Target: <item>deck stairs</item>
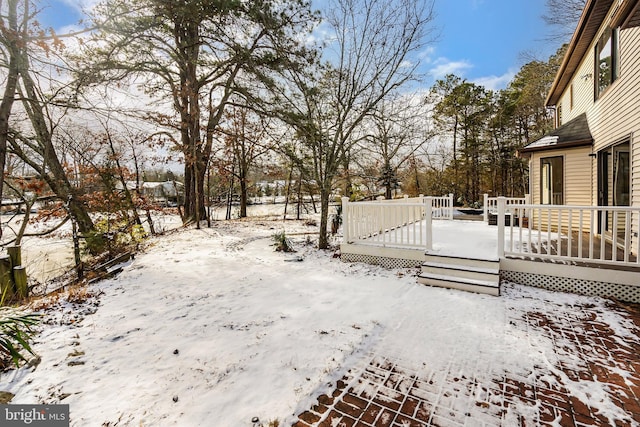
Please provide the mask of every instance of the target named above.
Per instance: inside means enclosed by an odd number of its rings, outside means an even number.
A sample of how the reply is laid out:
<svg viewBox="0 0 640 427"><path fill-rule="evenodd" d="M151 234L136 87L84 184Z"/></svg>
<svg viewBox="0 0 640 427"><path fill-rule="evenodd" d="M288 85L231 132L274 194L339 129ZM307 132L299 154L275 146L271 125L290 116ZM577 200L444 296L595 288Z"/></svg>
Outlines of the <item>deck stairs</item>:
<svg viewBox="0 0 640 427"><path fill-rule="evenodd" d="M442 287L498 296L500 295L500 271L498 259L488 259L466 258L447 255L431 254L426 254L425 261L422 266L420 275L418 277L418 282L427 285Z"/></svg>

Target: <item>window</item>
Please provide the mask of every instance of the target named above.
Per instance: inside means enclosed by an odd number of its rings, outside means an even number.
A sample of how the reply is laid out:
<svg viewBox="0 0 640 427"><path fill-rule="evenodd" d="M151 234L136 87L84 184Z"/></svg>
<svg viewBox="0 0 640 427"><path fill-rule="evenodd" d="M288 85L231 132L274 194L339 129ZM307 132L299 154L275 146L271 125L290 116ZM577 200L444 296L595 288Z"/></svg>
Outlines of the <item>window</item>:
<svg viewBox="0 0 640 427"><path fill-rule="evenodd" d="M614 206L630 206L630 178L629 171L630 167L629 150L628 143L614 148L614 201Z"/></svg>
<svg viewBox="0 0 640 427"><path fill-rule="evenodd" d="M618 56L617 29L606 28L597 43L595 49L595 100L606 90L606 88L616 80L618 72L617 68Z"/></svg>
<svg viewBox="0 0 640 427"><path fill-rule="evenodd" d="M549 204L558 205L563 204L563 157L559 156L557 157L541 158L541 195L540 199L542 204Z"/></svg>

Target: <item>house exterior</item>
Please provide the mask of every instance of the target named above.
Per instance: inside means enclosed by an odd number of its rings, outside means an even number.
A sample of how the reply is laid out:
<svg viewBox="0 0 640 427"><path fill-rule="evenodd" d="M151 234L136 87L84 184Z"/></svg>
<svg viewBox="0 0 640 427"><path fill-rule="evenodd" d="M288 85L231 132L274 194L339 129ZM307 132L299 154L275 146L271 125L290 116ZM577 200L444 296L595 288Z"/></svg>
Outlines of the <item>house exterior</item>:
<svg viewBox="0 0 640 427"><path fill-rule="evenodd" d="M636 0L588 0L545 103L556 111L556 130L527 146L521 152L529 158L531 203L545 205L608 206L640 206L640 84L640 3ZM595 219L592 229L596 234L612 235L614 213ZM637 232L638 218L633 218L632 223ZM624 227L624 221L616 221L616 228Z"/></svg>
<svg viewBox="0 0 640 427"><path fill-rule="evenodd" d="M640 303L640 106L640 0L586 0L584 10L547 98L546 105L556 110L557 129L522 149L521 153L529 158L530 184L529 197L519 201L503 197L493 198L496 218L495 237L478 229L487 242L496 241L496 250L475 250L472 256L466 253L466 247L472 239L470 228L449 254L446 249L452 242L437 230L456 229L456 225L434 221L435 197L427 196L399 203L352 203L343 198L343 241L340 258L349 262L365 262L391 266L412 266L422 262L419 283L500 295L499 284L489 283L484 273L497 271L501 280L558 291L613 297L621 300ZM485 197L485 206L489 206L490 198ZM490 267L480 262L494 262Z"/></svg>

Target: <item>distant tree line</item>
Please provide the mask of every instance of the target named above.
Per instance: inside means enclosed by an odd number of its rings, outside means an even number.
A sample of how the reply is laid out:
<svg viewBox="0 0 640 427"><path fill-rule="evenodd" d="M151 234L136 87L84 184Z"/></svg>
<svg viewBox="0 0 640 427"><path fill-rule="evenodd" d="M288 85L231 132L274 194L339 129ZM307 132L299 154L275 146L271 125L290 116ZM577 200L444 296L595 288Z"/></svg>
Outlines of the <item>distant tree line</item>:
<svg viewBox="0 0 640 427"><path fill-rule="evenodd" d="M454 75L448 75L435 83L427 97L427 102L434 104L434 120L439 138L445 138L451 143L450 156L444 164L429 169L434 181L439 182L437 192L452 193L459 204L472 205L481 202L483 193L510 196L522 196L528 190L528 178L526 161L518 157L518 151L551 130L554 125L554 114L545 108L545 99L561 61L564 49L562 48L547 61L531 61L523 66L504 90L492 91ZM433 188L419 189L429 192Z"/></svg>
<svg viewBox="0 0 640 427"><path fill-rule="evenodd" d="M381 196L390 197L400 188L406 193L454 193L461 203L477 203L482 192L510 195L526 192L526 168L516 151L551 128L551 117L544 107L544 98L560 57L527 63L505 90L493 92L453 75L437 82L426 97L418 90L420 54L433 40L434 24L433 3L404 0L329 0L323 16L304 0L265 1L205 0L103 0L93 11L88 26L73 33L59 34L38 24L39 2L27 0L0 1L0 71L4 84L0 106L0 197L7 181L14 196L29 198L34 193L49 200L46 214L72 220L80 234L98 241L118 233L136 234L143 222L151 224L153 205L139 188L144 176L168 161L181 162L184 169L178 178L184 182L184 204L179 207L184 223L200 227L213 200L240 200L240 216L246 215L249 194L261 176L286 182L287 200L299 202L309 195L321 214L319 248L328 248L328 217L336 194L356 198ZM15 183L30 174L30 186Z"/></svg>

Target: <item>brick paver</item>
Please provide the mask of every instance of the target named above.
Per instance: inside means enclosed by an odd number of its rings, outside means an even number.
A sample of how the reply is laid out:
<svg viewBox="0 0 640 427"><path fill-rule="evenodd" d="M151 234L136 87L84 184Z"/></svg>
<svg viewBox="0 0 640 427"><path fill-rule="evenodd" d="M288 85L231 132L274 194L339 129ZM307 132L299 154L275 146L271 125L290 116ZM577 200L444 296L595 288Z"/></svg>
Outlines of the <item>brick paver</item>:
<svg viewBox="0 0 640 427"><path fill-rule="evenodd" d="M528 335L532 330L553 340L556 363L537 367L527 375L498 374L483 372L474 372L474 367L458 366L453 359L446 370L430 371L423 366L416 369L403 360L372 352L361 368L354 368L337 383L332 395L320 395L316 405L299 415L296 427L380 426L399 427L426 426L552 426L575 427L598 426L640 426L640 339L622 339L599 317L603 314L587 304L565 310L515 311L507 320L511 327ZM640 306L617 303L612 301L607 308L620 313L630 321L627 329L637 333L640 329ZM599 411L588 404L594 400L606 400L621 409L616 417ZM604 396L588 396L590 384L599 383L606 392Z"/></svg>

